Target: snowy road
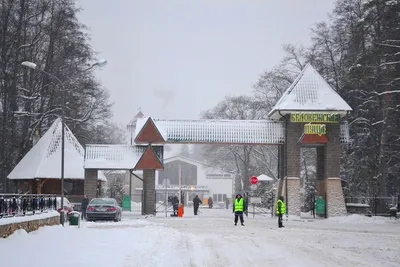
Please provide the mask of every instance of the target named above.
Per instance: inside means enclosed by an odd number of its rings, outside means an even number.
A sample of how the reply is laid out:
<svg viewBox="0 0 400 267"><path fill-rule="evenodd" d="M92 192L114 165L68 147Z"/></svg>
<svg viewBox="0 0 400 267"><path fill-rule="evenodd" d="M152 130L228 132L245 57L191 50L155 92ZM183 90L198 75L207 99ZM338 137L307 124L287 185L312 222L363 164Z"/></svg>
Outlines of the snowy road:
<svg viewBox="0 0 400 267"><path fill-rule="evenodd" d="M6 239L0 240L0 259L4 266L12 267L29 266L47 267L54 266L91 266L95 267L144 266L208 266L212 267L225 266L372 266L400 266L400 221L378 220L354 216L337 220L331 219L311 222L291 221L285 222L286 228L276 229L276 221L266 217L246 218L245 227L233 226L231 210L206 210L197 217L192 216L189 209L183 218L166 218L161 215L153 218L141 219L126 215L121 223L85 223L81 229L70 227L46 227L30 234L19 232ZM13 251L24 251L24 257L12 257Z"/></svg>

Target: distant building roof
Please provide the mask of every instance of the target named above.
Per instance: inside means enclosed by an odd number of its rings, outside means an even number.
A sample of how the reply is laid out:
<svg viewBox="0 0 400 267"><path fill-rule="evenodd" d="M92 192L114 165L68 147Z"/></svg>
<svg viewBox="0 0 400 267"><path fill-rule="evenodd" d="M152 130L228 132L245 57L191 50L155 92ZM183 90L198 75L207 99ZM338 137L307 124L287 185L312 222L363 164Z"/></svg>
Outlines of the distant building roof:
<svg viewBox="0 0 400 267"><path fill-rule="evenodd" d="M352 109L343 99L325 80L309 63L305 67L292 84L284 93L268 115L272 119L278 119L281 117L278 111L283 115L293 112L310 111L334 111L345 116L348 111L352 111Z"/></svg>
<svg viewBox="0 0 400 267"><path fill-rule="evenodd" d="M15 167L7 178L10 179L24 179L47 178L51 178L60 179L61 175L61 119L56 119L49 129ZM84 179L84 149L80 144L69 128L65 124L65 144L64 179ZM99 170L98 175L99 180L106 181L106 178L103 173Z"/></svg>
<svg viewBox="0 0 400 267"><path fill-rule="evenodd" d="M143 113L142 113L140 109L139 110L139 111L130 122L128 125L132 125L137 123L135 122L140 118L141 118L145 117Z"/></svg>
<svg viewBox="0 0 400 267"><path fill-rule="evenodd" d="M133 135L135 132L136 126L137 128L137 123L138 119L144 118L145 117L143 113L142 114L141 109L139 109L139 111L129 123L127 124L126 139L129 142L127 143L131 145L134 143L133 140Z"/></svg>
<svg viewBox="0 0 400 267"><path fill-rule="evenodd" d="M222 168L217 167L207 164L203 162L186 157L178 155L177 156L173 156L168 158L164 158L164 165L175 161L180 161L195 165L201 165L207 168L218 170L226 173L233 174L234 174L234 172L222 169Z"/></svg>

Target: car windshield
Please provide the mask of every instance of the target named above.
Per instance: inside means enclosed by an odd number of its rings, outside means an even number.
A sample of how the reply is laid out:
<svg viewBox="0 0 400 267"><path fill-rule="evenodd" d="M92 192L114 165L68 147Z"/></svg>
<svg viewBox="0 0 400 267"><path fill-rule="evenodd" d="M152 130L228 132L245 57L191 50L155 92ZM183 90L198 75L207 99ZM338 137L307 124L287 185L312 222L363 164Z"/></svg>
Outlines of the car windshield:
<svg viewBox="0 0 400 267"><path fill-rule="evenodd" d="M111 199L93 199L90 203L90 204L97 205L102 204L113 205L114 203L115 202Z"/></svg>

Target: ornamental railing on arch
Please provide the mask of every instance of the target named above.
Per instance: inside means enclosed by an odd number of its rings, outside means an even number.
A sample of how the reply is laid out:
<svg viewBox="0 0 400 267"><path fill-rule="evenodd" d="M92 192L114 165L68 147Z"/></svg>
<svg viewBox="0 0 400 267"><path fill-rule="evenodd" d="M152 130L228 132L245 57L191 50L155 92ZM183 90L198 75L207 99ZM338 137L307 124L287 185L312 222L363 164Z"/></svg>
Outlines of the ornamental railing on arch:
<svg viewBox="0 0 400 267"><path fill-rule="evenodd" d="M278 145L285 143L285 129L284 122L280 121L262 120L172 120L152 119L155 125L167 143L210 143L233 144L266 145ZM343 121L340 125L341 137L341 143L350 143L349 128L347 121ZM149 118L142 118L138 120L134 136L137 137Z"/></svg>
<svg viewBox="0 0 400 267"><path fill-rule="evenodd" d="M266 145L265 144L281 144L285 141L284 126L283 122L264 120L169 120L153 119L156 126L168 143L212 143ZM137 136L146 122L148 118L142 118L138 120L135 136Z"/></svg>

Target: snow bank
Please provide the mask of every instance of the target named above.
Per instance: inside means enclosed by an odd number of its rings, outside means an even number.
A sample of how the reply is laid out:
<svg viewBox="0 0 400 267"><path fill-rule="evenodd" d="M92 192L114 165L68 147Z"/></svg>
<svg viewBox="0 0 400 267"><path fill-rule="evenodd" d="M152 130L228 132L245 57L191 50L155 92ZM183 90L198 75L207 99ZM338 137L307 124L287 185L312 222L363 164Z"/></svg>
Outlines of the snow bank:
<svg viewBox="0 0 400 267"><path fill-rule="evenodd" d="M24 222L37 220L50 218L54 217L59 216L59 213L56 211L51 211L42 213L39 214L22 216L10 217L0 219L0 225L5 225L9 224L18 223Z"/></svg>
<svg viewBox="0 0 400 267"><path fill-rule="evenodd" d="M325 220L330 223L332 222L335 223L344 223L363 224L382 224L388 221L389 219L390 218L380 217L379 216L371 217L355 214L350 215L346 216L330 217Z"/></svg>
<svg viewBox="0 0 400 267"><path fill-rule="evenodd" d="M25 236L29 235L27 231L23 229L19 229L15 231L11 235L7 237L8 240L12 240L13 238L13 240L21 238L19 239L21 239L25 238Z"/></svg>
<svg viewBox="0 0 400 267"><path fill-rule="evenodd" d="M184 258L180 257L174 250L183 240L178 231L168 229L162 226L157 226L145 221L136 220L120 223L90 223L92 227L68 227L54 226L43 227L36 231L28 234L23 231L19 231L6 239L0 239L0 250L7 255L13 251L24 251L24 257L2 257L2 265L10 267L28 266L37 265L42 267L67 266L187 266ZM45 256L36 249L38 244L56 244L45 247ZM138 223L148 226L137 227ZM178 253L184 253L183 248Z"/></svg>

